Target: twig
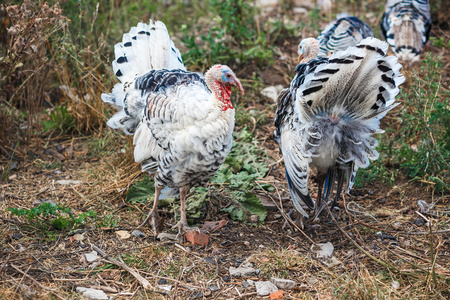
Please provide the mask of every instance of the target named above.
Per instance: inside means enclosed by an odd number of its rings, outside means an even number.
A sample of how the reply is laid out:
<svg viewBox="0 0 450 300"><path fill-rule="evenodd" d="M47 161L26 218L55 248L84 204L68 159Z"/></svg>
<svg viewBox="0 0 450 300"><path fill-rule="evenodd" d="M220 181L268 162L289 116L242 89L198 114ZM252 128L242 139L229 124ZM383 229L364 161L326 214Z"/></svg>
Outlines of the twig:
<svg viewBox="0 0 450 300"><path fill-rule="evenodd" d="M291 220L286 216L282 207L281 198L282 200L282 198L276 186L275 187L279 200L280 198L280 203L281 207L279 207L274 198L266 191L265 191L257 181L255 181L258 186L264 191L266 195L270 198L281 213L285 220L292 224L295 228L305 236L312 244L317 244L307 235Z"/></svg>
<svg viewBox="0 0 450 300"><path fill-rule="evenodd" d="M354 246L355 246L362 252L367 256L376 262L389 269L394 270L398 272L400 272L397 268L373 256L364 249L350 237L350 235L344 230L342 228L337 221L334 216L331 212L328 206L329 205L325 205L329 214L339 230L351 241Z"/></svg>
<svg viewBox="0 0 450 300"><path fill-rule="evenodd" d="M357 219L355 219L355 223L356 222L367 227L380 231L396 234L415 235L426 235L430 233L428 232L415 232L397 231L385 229L380 228L366 223ZM437 234L441 234L450 233L450 229L448 229L446 230L435 231L432 233Z"/></svg>
<svg viewBox="0 0 450 300"><path fill-rule="evenodd" d="M98 247L95 245L91 245L92 249L96 251L105 258L112 263L122 268L127 271L137 279L145 289L149 290L152 287L150 283L135 270L130 267L127 265L122 261L117 260L109 256L103 251Z"/></svg>

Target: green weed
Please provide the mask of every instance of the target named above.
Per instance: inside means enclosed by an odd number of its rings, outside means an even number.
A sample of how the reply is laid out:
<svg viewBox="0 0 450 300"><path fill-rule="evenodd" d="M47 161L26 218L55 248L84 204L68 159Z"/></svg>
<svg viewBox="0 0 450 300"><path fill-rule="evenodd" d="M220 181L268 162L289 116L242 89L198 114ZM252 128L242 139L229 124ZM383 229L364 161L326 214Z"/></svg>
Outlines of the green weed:
<svg viewBox="0 0 450 300"><path fill-rule="evenodd" d="M24 216L28 222L32 222L33 225L42 229L46 229L53 228L59 230L65 230L73 228L83 224L87 220L90 218L96 217L97 213L89 210L88 212L79 214L78 217L74 217L72 211L69 207L59 204L43 203L38 206L30 209L26 209L10 208L11 214L19 217Z"/></svg>
<svg viewBox="0 0 450 300"><path fill-rule="evenodd" d="M48 120L42 121L43 130L48 132L51 131L56 131L62 134L68 133L72 132L75 128L74 120L71 114L67 111L67 107L63 105L55 106L52 111L47 111Z"/></svg>

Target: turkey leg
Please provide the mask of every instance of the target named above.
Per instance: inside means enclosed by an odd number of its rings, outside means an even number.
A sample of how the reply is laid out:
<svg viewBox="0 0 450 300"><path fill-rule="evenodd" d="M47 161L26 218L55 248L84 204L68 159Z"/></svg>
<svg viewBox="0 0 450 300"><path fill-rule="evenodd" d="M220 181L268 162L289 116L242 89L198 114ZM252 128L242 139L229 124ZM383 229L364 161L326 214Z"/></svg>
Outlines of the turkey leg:
<svg viewBox="0 0 450 300"><path fill-rule="evenodd" d="M185 204L187 193L189 190L189 186L185 186L181 188L180 189L180 199L181 205L180 212L181 214L180 221L175 225L171 228L178 228L178 236L182 235L189 227L187 222L185 208Z"/></svg>
<svg viewBox="0 0 450 300"><path fill-rule="evenodd" d="M159 187L155 180L155 196L152 210L151 210L142 224L137 227L140 228L149 223L152 227L154 235L156 236L157 232L158 224L160 218L158 214L158 209L157 207L160 194L160 193L163 188L163 186Z"/></svg>

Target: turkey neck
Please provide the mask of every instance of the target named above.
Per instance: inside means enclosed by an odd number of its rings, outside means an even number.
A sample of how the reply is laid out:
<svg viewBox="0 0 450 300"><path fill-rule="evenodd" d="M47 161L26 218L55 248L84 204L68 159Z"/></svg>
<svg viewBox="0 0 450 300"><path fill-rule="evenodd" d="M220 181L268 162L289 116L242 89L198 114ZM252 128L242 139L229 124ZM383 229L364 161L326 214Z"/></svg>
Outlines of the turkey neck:
<svg viewBox="0 0 450 300"><path fill-rule="evenodd" d="M219 101L222 102L222 110L225 111L229 109L233 109L233 106L230 99L231 97L231 86L229 85L225 85L218 81L213 79L211 74L208 71L205 75L205 80L208 87Z"/></svg>

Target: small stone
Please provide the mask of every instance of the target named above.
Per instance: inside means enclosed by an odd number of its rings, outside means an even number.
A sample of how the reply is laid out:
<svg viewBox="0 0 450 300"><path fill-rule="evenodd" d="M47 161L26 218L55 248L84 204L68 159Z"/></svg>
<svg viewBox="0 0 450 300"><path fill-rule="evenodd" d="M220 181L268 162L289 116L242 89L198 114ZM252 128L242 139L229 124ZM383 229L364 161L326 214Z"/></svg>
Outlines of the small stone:
<svg viewBox="0 0 450 300"><path fill-rule="evenodd" d="M334 250L334 247L331 242L326 242L328 243L319 243L311 246L311 252L316 253L318 258L323 258L330 257L332 254Z"/></svg>
<svg viewBox="0 0 450 300"><path fill-rule="evenodd" d="M18 162L16 161L11 161L9 166L9 170L11 171L13 170L17 170L18 168Z"/></svg>
<svg viewBox="0 0 450 300"><path fill-rule="evenodd" d="M72 236L72 239L75 241L83 241L84 239L84 234L77 234L79 233L75 234Z"/></svg>
<svg viewBox="0 0 450 300"><path fill-rule="evenodd" d="M274 214L274 219L279 219L283 216L281 214Z"/></svg>
<svg viewBox="0 0 450 300"><path fill-rule="evenodd" d="M167 284L167 280L163 278L161 278L160 280L159 278L158 285L166 285Z"/></svg>
<svg viewBox="0 0 450 300"><path fill-rule="evenodd" d="M77 287L76 290L76 292L80 293L85 297L91 300L105 300L109 299L108 297L103 291L90 288L81 287Z"/></svg>
<svg viewBox="0 0 450 300"><path fill-rule="evenodd" d="M309 277L307 280L308 284L313 285L317 283L318 281L317 279L313 277Z"/></svg>
<svg viewBox="0 0 450 300"><path fill-rule="evenodd" d="M203 232L196 230L191 230L185 233L185 239L190 242L193 245L207 246L209 243L209 235Z"/></svg>
<svg viewBox="0 0 450 300"><path fill-rule="evenodd" d="M172 288L172 285L158 285L158 288L163 290L168 291L170 292Z"/></svg>
<svg viewBox="0 0 450 300"><path fill-rule="evenodd" d="M214 265L215 264L215 260L209 257L203 259L205 260L205 261L209 263Z"/></svg>
<svg viewBox="0 0 450 300"><path fill-rule="evenodd" d="M195 292L191 295L190 299L194 299L203 298L203 293L199 291L196 292Z"/></svg>
<svg viewBox="0 0 450 300"><path fill-rule="evenodd" d="M14 174L8 177L9 180L13 180L13 179L17 178L17 174Z"/></svg>
<svg viewBox="0 0 450 300"><path fill-rule="evenodd" d="M380 201L381 205L382 204L386 203L386 198L382 198Z"/></svg>
<svg viewBox="0 0 450 300"><path fill-rule="evenodd" d="M392 283L392 287L396 290L399 289L400 285L401 284L397 281L393 281Z"/></svg>
<svg viewBox="0 0 450 300"><path fill-rule="evenodd" d="M243 244L248 247L249 245L250 247L250 242L246 241L243 241Z"/></svg>
<svg viewBox="0 0 450 300"><path fill-rule="evenodd" d="M230 279L230 277L228 276L224 276L222 279L225 281L229 281Z"/></svg>
<svg viewBox="0 0 450 300"><path fill-rule="evenodd" d="M129 232L125 230L120 230L115 232L116 236L120 237L119 238L119 239L124 240L130 238L131 236Z"/></svg>
<svg viewBox="0 0 450 300"><path fill-rule="evenodd" d="M16 240L17 240L23 237L24 236L20 233L16 233L12 235L12 238Z"/></svg>
<svg viewBox="0 0 450 300"><path fill-rule="evenodd" d="M57 184L64 185L75 185L83 183L81 182L83 181L75 180L60 180L56 181Z"/></svg>
<svg viewBox="0 0 450 300"><path fill-rule="evenodd" d="M213 285L209 286L209 290L212 292L215 292L219 290L220 289L216 286L218 285L212 284Z"/></svg>
<svg viewBox="0 0 450 300"><path fill-rule="evenodd" d="M280 289L284 289L283 290L287 289L291 289L295 287L296 283L295 281L287 279L283 279L275 277L271 277L270 281L274 284Z"/></svg>
<svg viewBox="0 0 450 300"><path fill-rule="evenodd" d="M284 296L284 292L280 290L281 291L277 291L271 294L270 294L269 298L272 300L282 300Z"/></svg>
<svg viewBox="0 0 450 300"><path fill-rule="evenodd" d="M257 215L251 215L250 218L250 222L253 223L258 223L259 219L259 216Z"/></svg>
<svg viewBox="0 0 450 300"><path fill-rule="evenodd" d="M216 248L213 248L211 252L212 255L220 255L220 251Z"/></svg>
<svg viewBox="0 0 450 300"><path fill-rule="evenodd" d="M91 251L93 252L87 253L85 255L86 261L89 263L96 261L98 257L98 255L96 251Z"/></svg>
<svg viewBox="0 0 450 300"><path fill-rule="evenodd" d="M132 235L140 238L144 238L145 236L146 235L142 232L138 230L133 230L131 234Z"/></svg>
<svg viewBox="0 0 450 300"><path fill-rule="evenodd" d="M249 285L250 286L254 285L254 281L250 279L249 279L246 281Z"/></svg>
<svg viewBox="0 0 450 300"><path fill-rule="evenodd" d="M414 220L414 224L418 226L422 226L425 225L426 221L422 218L417 218Z"/></svg>
<svg viewBox="0 0 450 300"><path fill-rule="evenodd" d="M160 241L177 241L177 236L176 234L172 234L168 233L160 232L157 237Z"/></svg>
<svg viewBox="0 0 450 300"><path fill-rule="evenodd" d="M239 267L243 268L246 267L253 267L253 264L252 263L248 261L245 261L241 263Z"/></svg>
<svg viewBox="0 0 450 300"><path fill-rule="evenodd" d="M230 267L229 270L230 276L235 277L248 277L253 276L257 274L257 270L251 267L241 267L237 268L233 267Z"/></svg>
<svg viewBox="0 0 450 300"><path fill-rule="evenodd" d="M245 281L242 283L242 287L246 288L250 286L252 286L247 282L249 281Z"/></svg>
<svg viewBox="0 0 450 300"><path fill-rule="evenodd" d="M255 285L258 297L259 296L266 296L278 291L278 289L272 282L268 281L259 281L255 282Z"/></svg>
<svg viewBox="0 0 450 300"><path fill-rule="evenodd" d="M294 7L293 10L294 13L297 14L307 16L308 14L308 10L306 8L302 7Z"/></svg>
<svg viewBox="0 0 450 300"><path fill-rule="evenodd" d="M266 247L265 246L261 244L262 245L257 246L262 249Z"/></svg>

